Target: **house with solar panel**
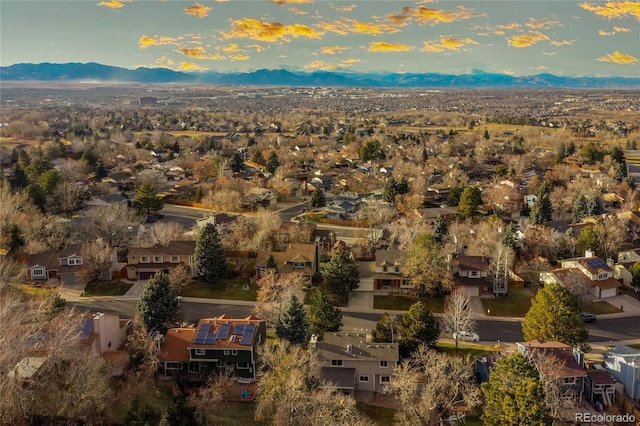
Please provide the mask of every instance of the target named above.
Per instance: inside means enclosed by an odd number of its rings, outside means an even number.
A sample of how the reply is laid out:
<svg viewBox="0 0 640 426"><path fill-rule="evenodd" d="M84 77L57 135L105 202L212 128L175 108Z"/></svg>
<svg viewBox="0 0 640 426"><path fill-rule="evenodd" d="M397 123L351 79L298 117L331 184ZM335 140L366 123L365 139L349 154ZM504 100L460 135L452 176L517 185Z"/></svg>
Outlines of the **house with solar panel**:
<svg viewBox="0 0 640 426"><path fill-rule="evenodd" d="M596 299L603 299L618 295L618 289L622 284L614 278L614 272L611 266L598 257L594 257L592 252L587 250L584 257L561 260L561 267L551 271L541 273L541 281L545 284L556 283L570 290L574 293L579 292L583 294L589 294Z"/></svg>
<svg viewBox="0 0 640 426"><path fill-rule="evenodd" d="M190 374L195 377L203 377L212 372L218 370L227 372L238 378L252 379L256 378L256 351L258 346L266 341L266 321L254 316L239 319L224 315L213 318L201 319L195 328L173 328L168 330L160 347L158 358L161 371L166 375L174 375L179 373Z"/></svg>

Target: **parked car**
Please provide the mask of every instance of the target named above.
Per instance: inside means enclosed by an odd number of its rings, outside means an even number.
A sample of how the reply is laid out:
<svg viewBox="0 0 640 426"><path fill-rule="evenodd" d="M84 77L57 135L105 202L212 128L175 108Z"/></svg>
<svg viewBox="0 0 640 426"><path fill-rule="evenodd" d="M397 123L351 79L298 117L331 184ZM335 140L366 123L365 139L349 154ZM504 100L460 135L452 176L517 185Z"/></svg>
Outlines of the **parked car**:
<svg viewBox="0 0 640 426"><path fill-rule="evenodd" d="M459 333L453 333L453 337L455 340L462 341L466 341L477 342L480 340L478 334L474 332L463 331Z"/></svg>
<svg viewBox="0 0 640 426"><path fill-rule="evenodd" d="M592 323L596 322L596 315L595 315L591 313L581 313L581 317L583 322L586 323Z"/></svg>

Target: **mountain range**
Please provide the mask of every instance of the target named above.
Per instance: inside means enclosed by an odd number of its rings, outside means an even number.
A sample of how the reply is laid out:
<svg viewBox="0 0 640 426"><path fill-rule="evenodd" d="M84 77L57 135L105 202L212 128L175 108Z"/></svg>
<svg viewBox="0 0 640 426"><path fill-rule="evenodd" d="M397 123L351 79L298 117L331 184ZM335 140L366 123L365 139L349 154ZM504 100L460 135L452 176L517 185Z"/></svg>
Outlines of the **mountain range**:
<svg viewBox="0 0 640 426"><path fill-rule="evenodd" d="M475 70L467 74L411 73L357 73L320 71L312 72L294 72L282 69L274 70L265 69L249 72L233 72L227 73L213 72L195 73L179 72L164 68L138 68L133 70L95 63L68 63L60 64L46 63L34 64L22 63L0 68L0 81L80 81L85 80L109 82L170 83L230 85L292 86L357 87L408 87L467 88L500 87L507 88L598 88L602 89L621 88L640 88L640 78L617 77L561 76L546 73L527 76L517 76L491 73Z"/></svg>

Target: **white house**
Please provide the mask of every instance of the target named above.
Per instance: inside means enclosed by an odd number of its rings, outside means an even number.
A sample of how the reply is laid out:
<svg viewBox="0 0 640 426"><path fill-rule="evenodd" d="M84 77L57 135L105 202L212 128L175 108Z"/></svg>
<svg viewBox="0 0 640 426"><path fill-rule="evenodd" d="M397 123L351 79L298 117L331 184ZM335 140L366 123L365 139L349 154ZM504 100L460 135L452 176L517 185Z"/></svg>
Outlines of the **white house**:
<svg viewBox="0 0 640 426"><path fill-rule="evenodd" d="M606 370L620 382L624 385L624 393L635 400L640 402L640 350L635 349L624 345L618 345L611 350L604 352L604 365Z"/></svg>

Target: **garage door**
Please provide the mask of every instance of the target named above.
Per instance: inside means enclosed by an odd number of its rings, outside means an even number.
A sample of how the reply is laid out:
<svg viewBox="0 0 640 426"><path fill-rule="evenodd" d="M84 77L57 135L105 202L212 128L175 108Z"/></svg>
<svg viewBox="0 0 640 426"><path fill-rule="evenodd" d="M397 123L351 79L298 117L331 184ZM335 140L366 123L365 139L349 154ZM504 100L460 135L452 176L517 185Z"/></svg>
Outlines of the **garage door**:
<svg viewBox="0 0 640 426"><path fill-rule="evenodd" d="M147 280L153 277L154 274L155 276L155 272L139 272L139 279L142 280Z"/></svg>

